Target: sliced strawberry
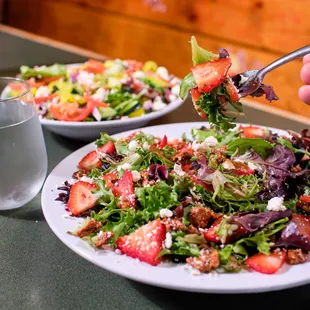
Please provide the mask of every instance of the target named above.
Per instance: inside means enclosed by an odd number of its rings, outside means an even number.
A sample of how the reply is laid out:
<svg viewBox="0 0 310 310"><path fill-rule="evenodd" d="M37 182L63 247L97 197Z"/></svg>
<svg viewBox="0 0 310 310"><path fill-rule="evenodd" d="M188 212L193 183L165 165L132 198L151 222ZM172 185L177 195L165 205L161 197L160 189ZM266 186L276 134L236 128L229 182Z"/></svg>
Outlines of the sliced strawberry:
<svg viewBox="0 0 310 310"><path fill-rule="evenodd" d="M78 166L82 169L89 171L93 168L100 168L102 165L97 150L94 150L85 155L79 163ZM99 152L106 153L110 154L115 152L116 151L114 143L112 141L108 141L106 144L101 147L98 148Z"/></svg>
<svg viewBox="0 0 310 310"><path fill-rule="evenodd" d="M201 92L197 89L199 88L194 88L189 92L191 92L192 100L195 102L200 100Z"/></svg>
<svg viewBox="0 0 310 310"><path fill-rule="evenodd" d="M300 196L299 200L302 202L306 203L310 203L310 196Z"/></svg>
<svg viewBox="0 0 310 310"><path fill-rule="evenodd" d="M310 217L305 215L297 214L293 213L291 221L295 222L298 228L299 234L307 236L310 241Z"/></svg>
<svg viewBox="0 0 310 310"><path fill-rule="evenodd" d="M117 248L124 254L133 258L137 258L142 261L155 266L159 264L162 258L156 258L162 249L162 245L166 235L166 226L161 223L160 219L156 219L141 227L137 230L131 234L121 237L117 239L116 244Z"/></svg>
<svg viewBox="0 0 310 310"><path fill-rule="evenodd" d="M160 145L159 143L159 148L163 148L167 145L168 141L167 137L165 134L164 136L161 140Z"/></svg>
<svg viewBox="0 0 310 310"><path fill-rule="evenodd" d="M266 134L264 129L259 127L253 126L239 126L239 130L241 130L244 132L240 134L242 135L241 136L248 138L251 138L264 137Z"/></svg>
<svg viewBox="0 0 310 310"><path fill-rule="evenodd" d="M277 250L267 255L260 253L256 254L250 257L246 260L246 264L251 268L256 271L265 274L273 274L279 270L282 266L286 259L286 251L284 250Z"/></svg>
<svg viewBox="0 0 310 310"><path fill-rule="evenodd" d="M112 188L114 186L114 182L112 181L116 181L118 178L118 174L117 172L113 172L108 174L107 174L103 176L103 180L105 181L105 187L108 188Z"/></svg>
<svg viewBox="0 0 310 310"><path fill-rule="evenodd" d="M209 229L204 232L204 238L208 241L210 242L221 243L220 236L217 235L216 232L223 218L222 216L218 218L214 221L214 222ZM246 235L246 232L244 228L242 227L240 227L235 230L234 230L230 236L227 236L225 243L226 244L228 244L234 242L237 238L242 236L242 237Z"/></svg>
<svg viewBox="0 0 310 310"><path fill-rule="evenodd" d="M197 100L198 102L200 99L201 92L197 89L199 88L194 88L190 90L192 98L192 99L194 107L199 115L203 118L205 118L207 117L206 113L202 110L201 106L197 104Z"/></svg>
<svg viewBox="0 0 310 310"><path fill-rule="evenodd" d="M213 191L213 185L210 183L208 183L199 179L195 176L194 175L190 175L190 177L196 185L197 184L201 185L208 191Z"/></svg>
<svg viewBox="0 0 310 310"><path fill-rule="evenodd" d="M197 85L200 92L208 93L216 87L220 85L225 79L227 77L228 71L231 65L231 60L228 56L228 58L223 58L208 62L200 64L192 68L191 70L194 76Z"/></svg>
<svg viewBox="0 0 310 310"><path fill-rule="evenodd" d="M230 98L232 102L235 102L239 100L240 98L240 94L239 96L238 91L230 77L225 80L225 87Z"/></svg>
<svg viewBox="0 0 310 310"><path fill-rule="evenodd" d="M125 170L125 171L122 177L114 184L112 188L112 192L116 197L120 198L122 208L135 207L136 203L136 200L134 192L134 186L132 173L128 170Z"/></svg>
<svg viewBox="0 0 310 310"><path fill-rule="evenodd" d="M72 185L67 206L72 215L76 216L94 207L97 199L97 197L92 194L92 190L96 189L96 185L94 184L89 183L87 182L79 181Z"/></svg>

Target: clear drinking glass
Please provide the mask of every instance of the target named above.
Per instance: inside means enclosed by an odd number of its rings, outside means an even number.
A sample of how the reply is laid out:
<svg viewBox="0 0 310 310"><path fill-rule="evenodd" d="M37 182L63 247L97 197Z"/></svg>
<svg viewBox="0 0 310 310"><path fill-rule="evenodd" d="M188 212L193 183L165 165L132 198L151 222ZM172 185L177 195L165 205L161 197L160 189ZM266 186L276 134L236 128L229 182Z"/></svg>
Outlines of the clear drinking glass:
<svg viewBox="0 0 310 310"><path fill-rule="evenodd" d="M43 184L47 171L47 157L45 143L41 126L36 110L33 98L29 84L24 81L14 78L0 78L0 210L14 209L24 205L36 196Z"/></svg>

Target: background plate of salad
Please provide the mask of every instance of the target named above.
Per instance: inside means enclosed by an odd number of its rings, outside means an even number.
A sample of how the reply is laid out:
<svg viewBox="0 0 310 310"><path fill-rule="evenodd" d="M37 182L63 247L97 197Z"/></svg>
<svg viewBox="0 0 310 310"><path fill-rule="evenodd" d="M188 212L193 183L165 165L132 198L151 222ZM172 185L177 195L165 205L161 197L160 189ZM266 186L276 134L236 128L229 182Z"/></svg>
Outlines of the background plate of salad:
<svg viewBox="0 0 310 310"><path fill-rule="evenodd" d="M139 282L166 288L196 292L239 293L273 291L310 283L310 264L308 256L310 235L309 138L306 131L300 134L255 126L240 125L224 134L209 127L208 123L194 123L182 123L148 127L111 136L104 132L95 143L87 145L73 153L56 166L47 179L42 192L42 207L47 223L60 240L79 255L91 262L114 273Z"/></svg>
<svg viewBox="0 0 310 310"><path fill-rule="evenodd" d="M133 60L110 59L105 61L99 61L90 59L84 63L67 65L58 63L48 66L37 66L33 67L21 66L19 77L30 84L36 106L42 125L59 134L69 137L80 139L95 139L101 131L113 133L143 126L149 121L164 115L179 107L184 102L179 98L180 80L168 72L166 68L159 66L154 61L148 61L144 63ZM19 94L19 84L10 84L1 96L12 97Z"/></svg>

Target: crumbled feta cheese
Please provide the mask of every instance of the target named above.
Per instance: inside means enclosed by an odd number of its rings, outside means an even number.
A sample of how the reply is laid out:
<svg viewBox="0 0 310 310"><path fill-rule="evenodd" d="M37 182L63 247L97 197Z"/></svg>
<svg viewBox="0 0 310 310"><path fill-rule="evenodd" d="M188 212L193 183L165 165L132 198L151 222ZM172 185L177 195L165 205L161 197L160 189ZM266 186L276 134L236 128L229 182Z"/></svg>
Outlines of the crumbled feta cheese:
<svg viewBox="0 0 310 310"><path fill-rule="evenodd" d="M172 245L172 236L170 232L167 232L166 235L165 243L165 247L166 249L170 249Z"/></svg>
<svg viewBox="0 0 310 310"><path fill-rule="evenodd" d="M162 100L160 96L156 96L153 103L153 110L156 111L160 110L166 107L167 106L166 104L162 102Z"/></svg>
<svg viewBox="0 0 310 310"><path fill-rule="evenodd" d="M176 174L182 177L183 176L186 174L182 169L182 166L176 163L174 165L174 170Z"/></svg>
<svg viewBox="0 0 310 310"><path fill-rule="evenodd" d="M206 138L203 143L205 143L212 147L216 146L218 143L217 137L216 139L214 136L210 136Z"/></svg>
<svg viewBox="0 0 310 310"><path fill-rule="evenodd" d="M127 119L129 119L129 117L127 116L122 116L121 118L122 120Z"/></svg>
<svg viewBox="0 0 310 310"><path fill-rule="evenodd" d="M174 85L171 89L171 93L177 96L179 95L180 87L180 85L178 84L176 85Z"/></svg>
<svg viewBox="0 0 310 310"><path fill-rule="evenodd" d="M117 170L120 171L121 169L125 170L129 169L128 170L131 168L131 164L127 163L124 163L124 164L117 167Z"/></svg>
<svg viewBox="0 0 310 310"><path fill-rule="evenodd" d="M59 100L59 99L58 95L57 97L52 98L51 102L53 103L51 104L58 104Z"/></svg>
<svg viewBox="0 0 310 310"><path fill-rule="evenodd" d="M105 100L108 94L108 90L107 90L103 88L99 88L95 94L91 96L94 98L94 99L102 102Z"/></svg>
<svg viewBox="0 0 310 310"><path fill-rule="evenodd" d="M128 149L133 152L136 151L139 145L137 141L135 140L131 140L128 145Z"/></svg>
<svg viewBox="0 0 310 310"><path fill-rule="evenodd" d="M252 170L256 170L257 168L257 166L251 162L248 162L248 167Z"/></svg>
<svg viewBox="0 0 310 310"><path fill-rule="evenodd" d="M89 183L94 183L94 180L86 176L83 176L78 180Z"/></svg>
<svg viewBox="0 0 310 310"><path fill-rule="evenodd" d="M172 102L176 100L177 98L177 96L173 94L171 94L167 97L169 97L169 101Z"/></svg>
<svg viewBox="0 0 310 310"><path fill-rule="evenodd" d="M40 86L37 90L35 96L35 98L41 97L45 97L49 96L50 93L49 90L48 86Z"/></svg>
<svg viewBox="0 0 310 310"><path fill-rule="evenodd" d="M92 114L97 121L100 121L101 119L102 118L100 113L97 107L94 107L92 113Z"/></svg>
<svg viewBox="0 0 310 310"><path fill-rule="evenodd" d="M133 78L140 79L145 77L145 73L141 71L137 71L132 74Z"/></svg>
<svg viewBox="0 0 310 310"><path fill-rule="evenodd" d="M146 142L144 142L142 146L144 150L149 150L150 145Z"/></svg>
<svg viewBox="0 0 310 310"><path fill-rule="evenodd" d="M163 208L164 209L160 209L160 217L163 218L167 218L172 217L173 213L171 210Z"/></svg>
<svg viewBox="0 0 310 310"><path fill-rule="evenodd" d="M235 169L235 167L231 160L227 159L226 159L222 165L224 169L229 170Z"/></svg>
<svg viewBox="0 0 310 310"><path fill-rule="evenodd" d="M139 172L135 170L133 171L132 172L133 182L136 182L140 180L141 178L140 172Z"/></svg>
<svg viewBox="0 0 310 310"><path fill-rule="evenodd" d="M160 77L163 79L168 81L169 79L169 75L168 71L165 67L159 66L161 67L158 67L156 72L159 76Z"/></svg>
<svg viewBox="0 0 310 310"><path fill-rule="evenodd" d="M89 73L85 71L81 70L78 76L77 77L77 82L80 84L88 86L92 86L94 83L95 75L93 73Z"/></svg>
<svg viewBox="0 0 310 310"><path fill-rule="evenodd" d="M268 211L285 211L286 209L286 208L283 204L283 197L274 197L268 201L267 208Z"/></svg>

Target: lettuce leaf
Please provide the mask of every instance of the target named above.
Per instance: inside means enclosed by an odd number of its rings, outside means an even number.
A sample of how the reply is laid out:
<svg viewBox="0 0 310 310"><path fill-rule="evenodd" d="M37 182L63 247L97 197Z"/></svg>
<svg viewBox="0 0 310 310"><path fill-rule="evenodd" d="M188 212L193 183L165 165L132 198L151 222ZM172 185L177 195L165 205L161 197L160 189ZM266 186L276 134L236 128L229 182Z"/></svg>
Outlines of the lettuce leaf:
<svg viewBox="0 0 310 310"><path fill-rule="evenodd" d="M50 66L44 66L36 68L32 68L27 66L21 66L20 68L21 78L23 79L27 79L33 77L40 77L38 76L45 77L46 77L67 76L67 69L65 65L63 64L54 64Z"/></svg>
<svg viewBox="0 0 310 310"><path fill-rule="evenodd" d="M207 62L213 59L217 59L218 57L218 55L212 53L204 49L199 46L195 36L192 36L190 41L192 50L192 61L194 66L195 66L199 64Z"/></svg>
<svg viewBox="0 0 310 310"><path fill-rule="evenodd" d="M241 155L252 149L263 158L266 158L268 155L268 150L272 149L273 145L269 142L263 139L257 138L240 138L238 139L233 141L229 143L228 142L228 147L226 151L226 154L232 156L237 150L240 155Z"/></svg>

